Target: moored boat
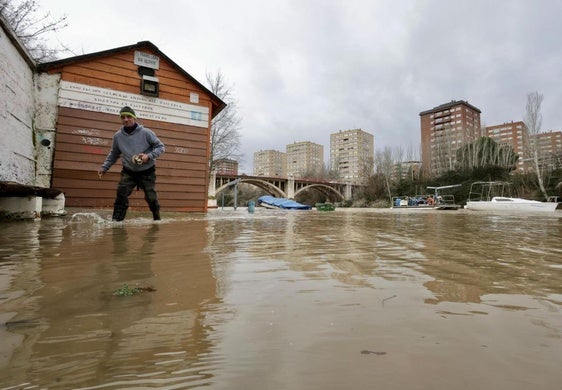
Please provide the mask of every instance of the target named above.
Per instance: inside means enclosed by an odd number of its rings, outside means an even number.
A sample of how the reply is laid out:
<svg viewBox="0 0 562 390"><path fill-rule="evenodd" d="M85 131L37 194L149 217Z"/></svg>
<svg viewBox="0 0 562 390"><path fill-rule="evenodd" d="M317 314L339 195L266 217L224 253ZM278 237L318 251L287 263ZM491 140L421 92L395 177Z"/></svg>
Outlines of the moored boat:
<svg viewBox="0 0 562 390"><path fill-rule="evenodd" d="M316 205L315 206L317 211L333 211L336 209L336 205L332 203L316 203Z"/></svg>
<svg viewBox="0 0 562 390"><path fill-rule="evenodd" d="M507 211L530 212L554 212L559 204L552 202L543 202L521 198L508 196L509 195L510 184L506 182L493 181L487 182L474 182L471 186L468 199L465 207L467 210L480 211Z"/></svg>
<svg viewBox="0 0 562 390"><path fill-rule="evenodd" d="M396 209L423 209L446 210L457 210L461 208L461 205L455 203L454 195L450 194L441 194L440 191L444 189L457 187L461 185L448 185L450 186L430 187L426 188L435 190L433 195L421 195L409 196L393 197L391 208Z"/></svg>
<svg viewBox="0 0 562 390"><path fill-rule="evenodd" d="M284 198L278 198L271 196L262 196L258 198L258 205L268 208L282 209L291 210L308 210L312 209L312 206L299 203L293 200L288 199Z"/></svg>

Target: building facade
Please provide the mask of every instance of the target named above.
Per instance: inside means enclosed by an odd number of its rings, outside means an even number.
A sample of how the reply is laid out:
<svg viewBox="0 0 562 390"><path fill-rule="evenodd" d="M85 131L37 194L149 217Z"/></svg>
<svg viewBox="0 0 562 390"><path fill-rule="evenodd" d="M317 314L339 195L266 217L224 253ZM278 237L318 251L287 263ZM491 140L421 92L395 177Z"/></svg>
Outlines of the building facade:
<svg viewBox="0 0 562 390"><path fill-rule="evenodd" d="M150 42L144 41L136 44L46 63L39 65L37 80L44 97L40 99L43 104L38 110L41 115L53 118L53 128L38 129L39 134L52 137L50 154L43 157L52 162L51 185L64 191L68 207L112 207L121 169L120 160L101 180L95 175L110 149L113 135L120 128L119 109L126 105L134 109L140 123L154 131L166 147L166 151L157 161L157 186L160 204L163 211L207 211L211 120L226 105L222 101L180 67ZM130 198L130 208L142 210L147 208L142 191L134 191Z"/></svg>
<svg viewBox="0 0 562 390"><path fill-rule="evenodd" d="M524 173L534 169L533 162L533 150L536 150L541 163L550 169L554 169L562 167L562 131L554 131L542 132L534 135L530 135L524 122L520 121L514 122L491 126L485 128L485 136L491 138L500 145L509 145L519 157L517 164L517 172Z"/></svg>
<svg viewBox="0 0 562 390"><path fill-rule="evenodd" d="M374 153L374 136L360 129L352 129L330 134L330 166L332 170L338 172L339 179L353 183L362 184L373 173Z"/></svg>
<svg viewBox="0 0 562 390"><path fill-rule="evenodd" d="M540 156L541 164L545 165L548 170L562 168L562 131L550 131L546 132L542 132L530 137L531 141L534 141L538 152L538 156Z"/></svg>
<svg viewBox="0 0 562 390"><path fill-rule="evenodd" d="M419 178L422 164L421 161L404 161L406 162L401 162L394 164L392 172L392 180L396 181L405 180L410 180L412 181Z"/></svg>
<svg viewBox="0 0 562 390"><path fill-rule="evenodd" d="M295 142L286 146L287 171L287 175L297 178L301 178L306 176L311 177L319 177L323 170L324 159L323 156L324 150L323 146L309 141L302 142Z"/></svg>
<svg viewBox="0 0 562 390"><path fill-rule="evenodd" d="M238 165L239 167L238 161L230 159L223 159L215 160L214 166L214 170L216 174L223 175L238 175Z"/></svg>
<svg viewBox="0 0 562 390"><path fill-rule="evenodd" d="M287 177L286 164L287 160L286 157L286 153L274 150L261 150L254 153L253 174L257 176L278 177Z"/></svg>
<svg viewBox="0 0 562 390"><path fill-rule="evenodd" d="M423 173L427 175L439 175L454 168L456 163L456 151L464 144L472 142L482 135L480 120L481 110L465 101L453 101L443 104L426 111L420 112L422 167Z"/></svg>
<svg viewBox="0 0 562 390"><path fill-rule="evenodd" d="M523 121L512 122L486 127L484 135L492 139L499 145L507 145L511 146L513 150L519 157L516 170L519 172L526 172L529 166L528 157L530 156L528 131Z"/></svg>

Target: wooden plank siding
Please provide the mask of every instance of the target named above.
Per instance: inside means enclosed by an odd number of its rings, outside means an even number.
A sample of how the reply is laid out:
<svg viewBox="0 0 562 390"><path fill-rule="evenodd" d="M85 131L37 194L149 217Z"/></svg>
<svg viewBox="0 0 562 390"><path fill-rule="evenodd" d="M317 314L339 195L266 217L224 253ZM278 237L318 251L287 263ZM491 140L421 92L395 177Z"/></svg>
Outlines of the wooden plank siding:
<svg viewBox="0 0 562 390"><path fill-rule="evenodd" d="M175 123L145 119L139 115L138 122L155 132L166 147L166 152L156 161L157 189L162 211L186 211L203 212L207 210L208 173L208 161L210 150L210 122L213 111L217 109L217 98L177 69L177 65L166 62L167 57L149 47L142 47L143 52L160 56L159 67L156 72L159 82L159 99L204 107L209 109L209 124L207 128ZM113 135L121 127L119 115L59 106L57 117L53 164L52 187L64 191L67 207L84 207L111 208L115 199L116 186L122 166L119 160L101 180L96 174L110 149ZM76 62L64 63L48 69L48 73L60 73L62 81L70 82L133 94L139 94L141 77L138 73L138 66L134 64L134 48L121 52L112 52L107 56L95 56ZM142 190L133 192L130 198L130 208L138 210L148 210ZM196 104L189 99L192 92L199 94L199 100ZM134 101L130 106L135 107Z"/></svg>

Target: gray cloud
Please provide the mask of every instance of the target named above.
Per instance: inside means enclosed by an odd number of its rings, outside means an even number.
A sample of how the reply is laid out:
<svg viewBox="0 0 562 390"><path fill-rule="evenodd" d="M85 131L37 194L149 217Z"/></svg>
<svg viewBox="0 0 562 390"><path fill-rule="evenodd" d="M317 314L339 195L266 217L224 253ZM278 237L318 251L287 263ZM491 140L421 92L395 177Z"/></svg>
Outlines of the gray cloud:
<svg viewBox="0 0 562 390"><path fill-rule="evenodd" d="M123 1L116 8L111 1L74 2L65 0L43 0L42 6L56 13L67 12L70 26L59 34L57 39L78 50L89 52L104 50L148 39L200 81L205 82L205 72L220 70L234 87L243 121L242 144L246 157L242 169L251 174L253 152L262 149L284 150L287 143L308 140L322 144L328 157L330 133L344 129L361 128L375 135L376 148L419 146L419 112L454 99L466 100L482 110L483 123L490 125L523 118L527 93L537 91L544 94L543 113L543 130L562 130L560 79L562 56L560 48L562 1L494 0L451 1L441 0L413 1L262 1L254 0L226 1L167 1L157 8L152 1Z"/></svg>

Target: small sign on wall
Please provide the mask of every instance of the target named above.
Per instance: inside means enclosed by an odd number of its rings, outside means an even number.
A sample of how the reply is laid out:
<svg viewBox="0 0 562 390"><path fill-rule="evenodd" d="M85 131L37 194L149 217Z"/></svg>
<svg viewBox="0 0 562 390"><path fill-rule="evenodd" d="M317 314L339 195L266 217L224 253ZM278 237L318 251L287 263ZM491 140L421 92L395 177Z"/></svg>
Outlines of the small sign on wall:
<svg viewBox="0 0 562 390"><path fill-rule="evenodd" d="M135 65L147 67L153 69L159 69L159 57L152 54L142 52L138 51L135 51L134 56L134 63Z"/></svg>

